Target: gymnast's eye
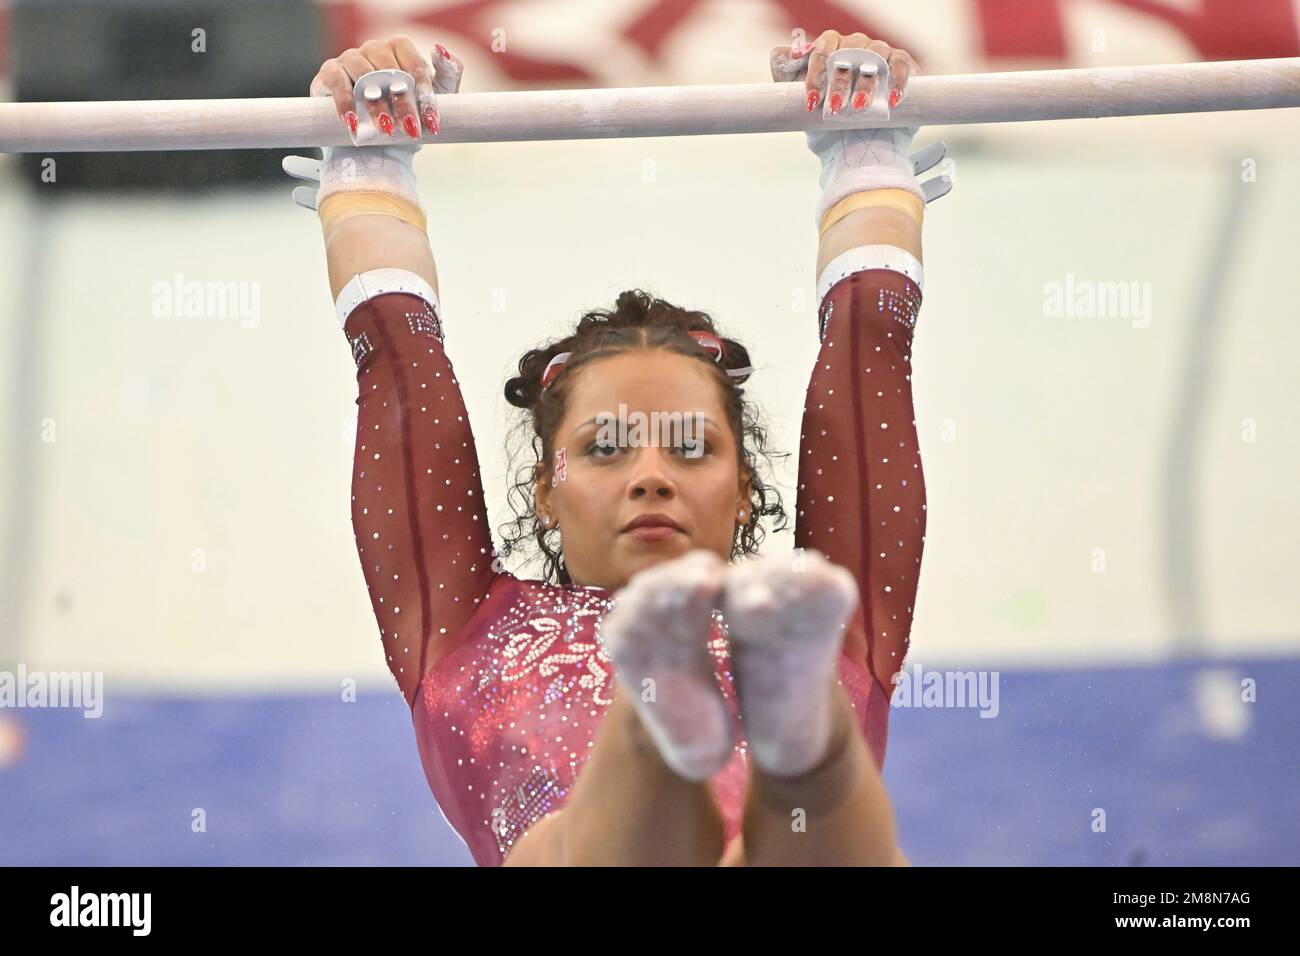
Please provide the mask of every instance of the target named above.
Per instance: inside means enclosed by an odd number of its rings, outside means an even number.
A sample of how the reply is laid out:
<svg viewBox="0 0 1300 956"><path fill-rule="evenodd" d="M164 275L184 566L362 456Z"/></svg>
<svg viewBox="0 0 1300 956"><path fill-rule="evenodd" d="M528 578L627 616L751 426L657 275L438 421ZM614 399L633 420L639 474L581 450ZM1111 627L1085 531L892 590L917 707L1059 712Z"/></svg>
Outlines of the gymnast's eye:
<svg viewBox="0 0 1300 956"><path fill-rule="evenodd" d="M612 455L598 454L598 452L604 450L617 451L617 445L606 442L594 441L588 445L585 452L588 456L607 459L615 456Z"/></svg>
<svg viewBox="0 0 1300 956"><path fill-rule="evenodd" d="M712 453L713 447L708 443L701 439L684 439L673 447L682 451L684 456L690 458L698 458Z"/></svg>

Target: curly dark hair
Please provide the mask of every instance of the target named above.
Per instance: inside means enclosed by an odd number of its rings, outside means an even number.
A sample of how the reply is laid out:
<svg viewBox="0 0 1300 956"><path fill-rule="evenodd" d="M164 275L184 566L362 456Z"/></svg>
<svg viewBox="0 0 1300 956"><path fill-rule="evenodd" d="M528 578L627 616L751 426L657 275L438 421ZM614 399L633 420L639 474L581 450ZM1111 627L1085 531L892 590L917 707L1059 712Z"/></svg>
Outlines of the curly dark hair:
<svg viewBox="0 0 1300 956"><path fill-rule="evenodd" d="M759 422L756 407L744 397L743 383L749 376L731 376L701 348L688 332L703 330L717 335L724 344L726 368L744 368L750 365L749 353L739 341L723 337L707 313L683 309L637 288L619 293L614 309L585 312L570 336L527 351L518 362L518 374L505 382L504 397L512 405L527 412L512 429L512 436L521 430L530 436L535 462L515 467L515 452L510 455L516 479L507 493L515 519L501 526L502 558L513 554L526 539L534 541L544 560L543 579L549 583L572 584L561 550L551 537L559 529L543 526L535 510L535 481L550 476L554 435L566 411L568 386L573 370L598 359L642 348L657 348L698 359L712 370L722 394L728 422L736 441L740 471L750 468L751 506L746 522L736 530L731 558L756 553L765 534L759 522L763 515L778 519L773 531L784 530L788 521L778 489L762 481L756 461L760 455L770 467L772 454L788 457L788 453L770 453L766 432ZM552 358L563 351L571 353L560 376L543 391L540 377ZM539 476L538 463L546 465Z"/></svg>

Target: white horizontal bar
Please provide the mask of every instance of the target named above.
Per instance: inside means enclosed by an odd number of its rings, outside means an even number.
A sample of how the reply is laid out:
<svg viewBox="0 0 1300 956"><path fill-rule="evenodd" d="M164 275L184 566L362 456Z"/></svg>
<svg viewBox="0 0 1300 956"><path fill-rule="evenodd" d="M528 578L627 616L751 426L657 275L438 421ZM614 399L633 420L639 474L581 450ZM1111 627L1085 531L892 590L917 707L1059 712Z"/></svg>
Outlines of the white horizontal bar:
<svg viewBox="0 0 1300 956"><path fill-rule="evenodd" d="M466 93L439 96L440 134L423 133L423 141L452 143L775 132L860 126L921 126L1300 107L1300 57L1162 65L913 77L906 98L887 123L856 121L849 109L843 122L823 120L820 108L809 114L804 109L804 84L796 82L696 86ZM280 98L74 102L0 104L0 152L32 152L270 148L351 144L329 98Z"/></svg>

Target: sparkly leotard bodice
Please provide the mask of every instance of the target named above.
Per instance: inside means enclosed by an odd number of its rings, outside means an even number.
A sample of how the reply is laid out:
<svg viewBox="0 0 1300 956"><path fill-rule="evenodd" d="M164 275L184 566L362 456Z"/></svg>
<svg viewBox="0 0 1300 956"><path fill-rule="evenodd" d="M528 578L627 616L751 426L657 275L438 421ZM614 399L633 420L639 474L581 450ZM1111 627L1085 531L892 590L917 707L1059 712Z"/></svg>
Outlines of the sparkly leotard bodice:
<svg viewBox="0 0 1300 956"><path fill-rule="evenodd" d="M390 669L410 706L424 770L441 811L480 865L498 865L528 826L565 804L615 693L614 667L601 644L600 623L614 595L604 589L515 578L496 562L469 419L447 354L436 295L418 276L397 270L377 270L354 279L339 297L338 310L358 367L359 415L352 488L352 517L360 558ZM827 265L819 279L821 345L805 401L799 462L795 547L815 548L854 573L862 596L845 638L838 669L878 766L884 762L891 682L906 654L925 529L924 486L912 405L909 352L921 295L921 266L910 255L889 245L854 248ZM710 644L717 679L732 712L738 740L731 761L710 780L730 841L740 831L748 758L729 666L726 621L716 612Z"/></svg>

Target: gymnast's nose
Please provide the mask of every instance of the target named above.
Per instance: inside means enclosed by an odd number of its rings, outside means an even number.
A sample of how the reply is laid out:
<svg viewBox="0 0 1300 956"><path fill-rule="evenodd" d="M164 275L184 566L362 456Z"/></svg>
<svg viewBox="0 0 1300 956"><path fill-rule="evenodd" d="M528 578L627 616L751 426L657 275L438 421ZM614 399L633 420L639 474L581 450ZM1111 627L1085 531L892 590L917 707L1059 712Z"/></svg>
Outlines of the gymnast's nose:
<svg viewBox="0 0 1300 956"><path fill-rule="evenodd" d="M668 463L668 457L672 449L652 445L633 449L634 466L631 479L629 483L629 497L634 500L646 498L670 499L676 496L676 485L672 478Z"/></svg>

